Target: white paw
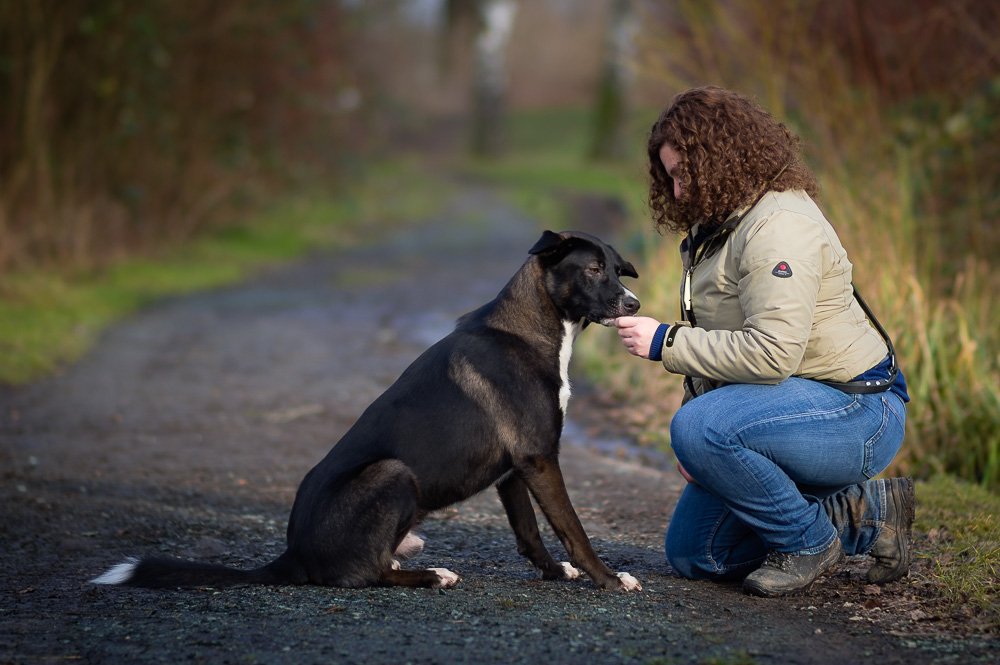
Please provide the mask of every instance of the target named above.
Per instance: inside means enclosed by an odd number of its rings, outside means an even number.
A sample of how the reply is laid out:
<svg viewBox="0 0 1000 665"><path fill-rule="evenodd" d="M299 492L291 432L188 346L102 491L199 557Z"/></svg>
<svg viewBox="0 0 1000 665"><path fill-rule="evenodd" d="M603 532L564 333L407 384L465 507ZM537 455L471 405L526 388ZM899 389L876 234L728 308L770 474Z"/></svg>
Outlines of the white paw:
<svg viewBox="0 0 1000 665"><path fill-rule="evenodd" d="M642 589L641 585L638 580L628 573L626 572L616 573L622 584L623 590L628 591L641 591Z"/></svg>
<svg viewBox="0 0 1000 665"><path fill-rule="evenodd" d="M429 568L429 570L437 574L439 578L439 582L432 586L432 588L452 588L460 581L461 577L446 568Z"/></svg>
<svg viewBox="0 0 1000 665"><path fill-rule="evenodd" d="M563 579L568 580L574 580L579 579L580 575L579 571L568 562L559 562L559 566L563 569Z"/></svg>

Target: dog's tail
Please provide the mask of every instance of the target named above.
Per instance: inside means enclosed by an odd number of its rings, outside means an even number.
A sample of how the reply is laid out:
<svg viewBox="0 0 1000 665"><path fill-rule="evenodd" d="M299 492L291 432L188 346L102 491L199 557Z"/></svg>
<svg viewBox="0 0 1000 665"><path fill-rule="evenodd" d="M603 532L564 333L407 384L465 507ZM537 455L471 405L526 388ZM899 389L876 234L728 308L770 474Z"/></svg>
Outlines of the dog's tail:
<svg viewBox="0 0 1000 665"><path fill-rule="evenodd" d="M220 565L203 563L172 558L154 557L135 558L131 557L90 581L97 584L120 585L149 588L206 587L216 588L249 585L277 585L300 584L306 582L299 566L286 551L282 556L266 566L252 570L243 570Z"/></svg>

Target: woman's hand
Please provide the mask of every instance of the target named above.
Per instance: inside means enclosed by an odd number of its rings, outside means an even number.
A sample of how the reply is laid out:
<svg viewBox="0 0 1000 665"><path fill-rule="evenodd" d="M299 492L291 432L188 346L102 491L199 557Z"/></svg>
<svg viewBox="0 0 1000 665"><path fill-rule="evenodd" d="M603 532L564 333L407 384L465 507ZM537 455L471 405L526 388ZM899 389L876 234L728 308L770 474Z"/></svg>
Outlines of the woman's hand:
<svg viewBox="0 0 1000 665"><path fill-rule="evenodd" d="M648 360L653 337L661 322L649 317L620 317L614 320L623 344L630 354Z"/></svg>
<svg viewBox="0 0 1000 665"><path fill-rule="evenodd" d="M696 485L698 484L689 474L680 462L678 460L676 467L678 471L682 476L688 483Z"/></svg>

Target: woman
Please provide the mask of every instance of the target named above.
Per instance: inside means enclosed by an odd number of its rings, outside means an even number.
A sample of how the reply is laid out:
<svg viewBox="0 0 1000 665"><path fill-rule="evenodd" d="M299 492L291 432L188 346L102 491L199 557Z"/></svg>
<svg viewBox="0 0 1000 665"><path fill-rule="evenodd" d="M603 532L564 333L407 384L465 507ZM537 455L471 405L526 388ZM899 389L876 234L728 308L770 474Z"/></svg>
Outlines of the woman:
<svg viewBox="0 0 1000 665"><path fill-rule="evenodd" d="M890 341L872 326L852 287L852 266L836 233L813 200L818 188L815 177L799 158L799 139L751 99L718 87L704 87L679 94L655 122L648 143L651 181L648 201L657 227L687 234L681 244L685 273L682 288L683 321L668 325L648 317L623 317L616 322L624 345L631 354L661 362L668 371L685 376L685 401L671 422L671 444L687 484L675 510L666 537L666 555L675 570L689 579L742 580L745 592L773 597L805 589L848 555L872 555L869 581L883 584L908 574L914 501L911 478L870 480L889 465L902 443L907 397L903 376L897 372Z"/></svg>

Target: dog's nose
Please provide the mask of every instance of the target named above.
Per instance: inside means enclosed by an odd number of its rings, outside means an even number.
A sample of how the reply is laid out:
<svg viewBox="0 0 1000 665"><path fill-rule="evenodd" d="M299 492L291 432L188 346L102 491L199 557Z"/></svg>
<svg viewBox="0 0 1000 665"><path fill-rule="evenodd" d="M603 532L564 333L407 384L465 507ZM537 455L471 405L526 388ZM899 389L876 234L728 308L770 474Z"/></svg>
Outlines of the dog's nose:
<svg viewBox="0 0 1000 665"><path fill-rule="evenodd" d="M640 306L640 302L634 297L630 296L626 296L623 301L622 305L623 309L627 315L633 315L639 310Z"/></svg>

